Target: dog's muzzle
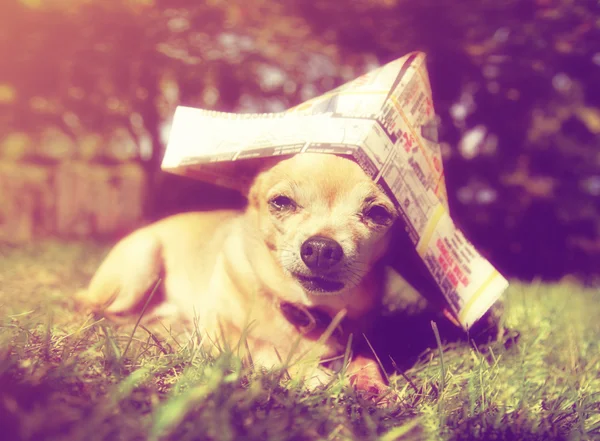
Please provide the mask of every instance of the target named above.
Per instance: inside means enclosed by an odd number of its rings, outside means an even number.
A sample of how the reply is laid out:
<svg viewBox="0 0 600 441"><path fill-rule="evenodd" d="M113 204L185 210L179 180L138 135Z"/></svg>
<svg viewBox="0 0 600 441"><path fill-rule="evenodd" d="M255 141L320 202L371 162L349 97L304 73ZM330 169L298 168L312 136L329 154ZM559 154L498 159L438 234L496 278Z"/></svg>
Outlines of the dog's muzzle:
<svg viewBox="0 0 600 441"><path fill-rule="evenodd" d="M344 253L340 244L334 240L323 236L312 236L302 243L300 250L300 256L309 271L296 272L292 274L298 282L302 285L304 289L312 293L319 294L334 293L344 289L344 283L340 282L332 273L336 271L343 259Z"/></svg>

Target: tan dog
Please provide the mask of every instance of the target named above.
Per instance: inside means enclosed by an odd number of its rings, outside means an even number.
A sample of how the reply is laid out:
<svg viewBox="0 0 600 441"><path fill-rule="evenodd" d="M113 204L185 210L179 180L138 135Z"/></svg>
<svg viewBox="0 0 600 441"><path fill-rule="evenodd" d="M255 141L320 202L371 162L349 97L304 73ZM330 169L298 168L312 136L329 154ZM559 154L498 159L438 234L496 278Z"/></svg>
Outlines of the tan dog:
<svg viewBox="0 0 600 441"><path fill-rule="evenodd" d="M267 367L277 366L291 354L310 353L323 359L344 354L349 332L359 332L381 301L384 280L383 267L379 263L386 251L397 212L392 202L355 162L338 156L306 153L282 160L258 175L248 192L248 204L245 211L196 212L172 216L134 232L118 243L103 262L90 283L86 300L111 319L135 321L158 279L163 277L162 290L145 314L145 320L169 318L186 323L190 329L197 329L209 345L224 340L234 348L244 336L253 361ZM334 317L344 315L344 319L329 338L321 338ZM359 358L357 366L372 365L365 377L379 375L376 365ZM325 381L319 372L319 381ZM249 324L248 334L243 334Z"/></svg>

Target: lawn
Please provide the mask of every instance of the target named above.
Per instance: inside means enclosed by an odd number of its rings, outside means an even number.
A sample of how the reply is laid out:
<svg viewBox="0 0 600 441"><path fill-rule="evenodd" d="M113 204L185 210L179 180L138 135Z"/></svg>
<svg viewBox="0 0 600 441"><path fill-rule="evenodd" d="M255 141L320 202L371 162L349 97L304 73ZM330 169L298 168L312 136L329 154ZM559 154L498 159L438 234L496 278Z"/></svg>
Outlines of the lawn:
<svg viewBox="0 0 600 441"><path fill-rule="evenodd" d="M174 338L160 338L139 327L132 337L132 327L117 327L77 311L72 300L74 293L85 285L107 248L98 244L49 242L21 248L0 247L0 439L5 440L205 440L422 439L540 439L600 439L600 290L585 289L573 283L524 285L514 282L502 301L504 311L500 324L512 331L485 344L475 345L466 340L427 349L402 375L394 376L387 406L375 405L336 380L326 389L308 394L276 372L250 371L230 352L210 359L197 347ZM398 339L414 338L410 335L390 336Z"/></svg>

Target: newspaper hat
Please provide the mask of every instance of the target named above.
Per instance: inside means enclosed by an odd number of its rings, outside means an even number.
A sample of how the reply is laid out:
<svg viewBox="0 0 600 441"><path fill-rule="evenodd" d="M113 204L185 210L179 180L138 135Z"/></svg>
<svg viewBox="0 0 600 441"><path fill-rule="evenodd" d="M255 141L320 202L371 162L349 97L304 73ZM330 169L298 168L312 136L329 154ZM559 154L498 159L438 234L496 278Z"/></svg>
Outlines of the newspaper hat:
<svg viewBox="0 0 600 441"><path fill-rule="evenodd" d="M352 158L396 203L419 255L444 295L453 313L466 330L487 311L509 284L488 261L482 257L454 225L449 213L440 149L438 143L431 89L423 53L415 52L387 64L331 91L281 113L257 114L237 114L217 112L180 106L176 110L162 167L165 171L207 181L231 188L242 189L248 185L265 159L310 152L342 155Z"/></svg>

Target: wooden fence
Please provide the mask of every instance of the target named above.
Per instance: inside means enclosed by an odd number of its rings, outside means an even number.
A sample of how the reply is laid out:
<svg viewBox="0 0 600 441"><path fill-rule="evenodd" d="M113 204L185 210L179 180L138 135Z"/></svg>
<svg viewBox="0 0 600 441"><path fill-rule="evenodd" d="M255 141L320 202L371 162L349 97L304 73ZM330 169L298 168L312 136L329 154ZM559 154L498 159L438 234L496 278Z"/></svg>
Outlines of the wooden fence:
<svg viewBox="0 0 600 441"><path fill-rule="evenodd" d="M105 138L93 135L76 142L56 129L50 129L37 136L16 132L10 133L0 140L0 242L21 243L48 236L57 236L66 238L111 236L131 230L142 222L147 195L148 176L133 140L124 135Z"/></svg>

